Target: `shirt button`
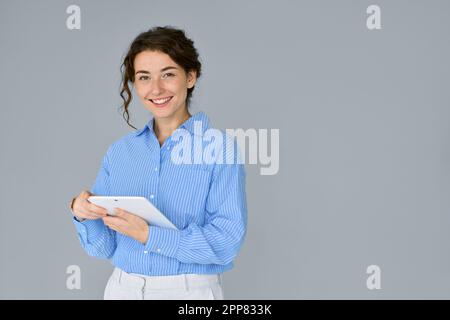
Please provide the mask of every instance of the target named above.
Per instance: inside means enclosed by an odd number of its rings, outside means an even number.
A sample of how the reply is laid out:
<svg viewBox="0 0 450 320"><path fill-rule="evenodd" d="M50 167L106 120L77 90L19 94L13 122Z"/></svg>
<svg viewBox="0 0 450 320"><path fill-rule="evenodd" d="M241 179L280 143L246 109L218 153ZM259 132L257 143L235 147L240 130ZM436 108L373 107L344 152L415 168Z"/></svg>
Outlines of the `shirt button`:
<svg viewBox="0 0 450 320"><path fill-rule="evenodd" d="M161 250L159 247L157 250L158 253L162 251Z"/></svg>
<svg viewBox="0 0 450 320"><path fill-rule="evenodd" d="M155 167L154 170L157 171L158 171L158 167Z"/></svg>
<svg viewBox="0 0 450 320"><path fill-rule="evenodd" d="M151 193L150 198L153 199L154 197L153 193L152 195Z"/></svg>
<svg viewBox="0 0 450 320"><path fill-rule="evenodd" d="M147 254L149 252L145 250L144 253L145 254Z"/></svg>

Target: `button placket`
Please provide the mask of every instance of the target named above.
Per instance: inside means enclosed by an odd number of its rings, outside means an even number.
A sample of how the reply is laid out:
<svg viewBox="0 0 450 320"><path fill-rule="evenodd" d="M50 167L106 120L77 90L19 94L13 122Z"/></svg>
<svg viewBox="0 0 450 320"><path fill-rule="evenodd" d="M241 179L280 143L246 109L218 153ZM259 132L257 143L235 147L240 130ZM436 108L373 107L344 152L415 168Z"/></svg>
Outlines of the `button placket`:
<svg viewBox="0 0 450 320"><path fill-rule="evenodd" d="M151 185L151 189L147 191L149 192L149 197L152 201L151 202L155 205L157 205L156 201L156 197L158 189L159 181L160 173L159 175L160 170L161 154L161 150L160 148L158 157L156 158L154 163L152 163L152 168L153 174L151 174L153 183Z"/></svg>

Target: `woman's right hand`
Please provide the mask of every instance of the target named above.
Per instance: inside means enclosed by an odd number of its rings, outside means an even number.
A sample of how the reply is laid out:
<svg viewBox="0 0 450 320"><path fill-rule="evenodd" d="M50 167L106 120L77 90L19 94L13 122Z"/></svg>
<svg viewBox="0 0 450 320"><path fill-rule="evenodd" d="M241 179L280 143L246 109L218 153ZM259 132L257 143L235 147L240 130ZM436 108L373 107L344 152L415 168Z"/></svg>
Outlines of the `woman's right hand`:
<svg viewBox="0 0 450 320"><path fill-rule="evenodd" d="M91 220L102 218L107 216L107 211L105 208L101 207L89 202L88 198L93 195L93 194L88 191L84 190L77 196L73 203L72 210L73 214L76 218L80 222L86 219Z"/></svg>

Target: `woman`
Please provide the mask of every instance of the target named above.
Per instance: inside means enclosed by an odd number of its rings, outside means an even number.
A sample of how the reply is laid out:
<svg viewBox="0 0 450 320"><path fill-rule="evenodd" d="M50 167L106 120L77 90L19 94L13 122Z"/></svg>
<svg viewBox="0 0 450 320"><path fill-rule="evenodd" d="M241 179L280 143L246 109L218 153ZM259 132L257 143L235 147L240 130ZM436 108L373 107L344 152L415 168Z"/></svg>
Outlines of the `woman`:
<svg viewBox="0 0 450 320"><path fill-rule="evenodd" d="M197 80L201 74L201 65L193 41L187 38L182 30L169 27L155 27L139 35L132 43L122 65L123 79L121 96L124 101L124 118L130 127L128 108L132 98L129 83L133 86L143 105L153 116L144 128L131 132L110 145L103 159L99 173L90 191L84 191L70 202L74 222L82 246L89 255L100 258L110 259L115 268L105 288L104 299L224 299L221 274L225 271L230 270L243 242L246 232L247 214L244 165L237 158L238 149L234 138L229 149L230 138L224 135L223 143L218 152L212 153L216 157L213 163L193 161L175 161L179 155L181 140L183 147L194 147L182 149L183 159L198 159L198 150L205 150L211 139L204 139L210 129L208 117L202 112L191 115L189 111L189 102ZM179 230L148 225L144 220L130 212L119 209L116 216L107 216L106 210L87 201L90 195L117 196L143 196L153 203ZM231 156L233 162L223 161ZM180 139L181 130L185 136Z"/></svg>

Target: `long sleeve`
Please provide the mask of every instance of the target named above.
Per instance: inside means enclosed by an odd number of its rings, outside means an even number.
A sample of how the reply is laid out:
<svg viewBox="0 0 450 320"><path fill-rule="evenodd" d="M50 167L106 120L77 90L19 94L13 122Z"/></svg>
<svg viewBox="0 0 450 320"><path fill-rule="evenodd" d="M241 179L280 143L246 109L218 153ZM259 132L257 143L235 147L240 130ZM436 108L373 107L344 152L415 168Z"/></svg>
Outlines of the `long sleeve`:
<svg viewBox="0 0 450 320"><path fill-rule="evenodd" d="M149 226L149 237L145 246L147 250L169 257L175 258L181 262L187 263L227 265L236 257L245 238L247 223L247 210L245 184L246 173L243 165L234 160L234 164L216 164L213 170L212 179L206 205L206 214L204 226L192 223L182 230L177 230L153 226Z"/></svg>
<svg viewBox="0 0 450 320"><path fill-rule="evenodd" d="M86 220L80 222L73 218L73 222L75 225L81 245L90 256L107 259L111 258L117 246L116 241L116 232L106 227L102 219L90 220ZM103 159L101 166L95 181L90 190L92 194L105 196L109 195L109 182L108 159L108 151Z"/></svg>

